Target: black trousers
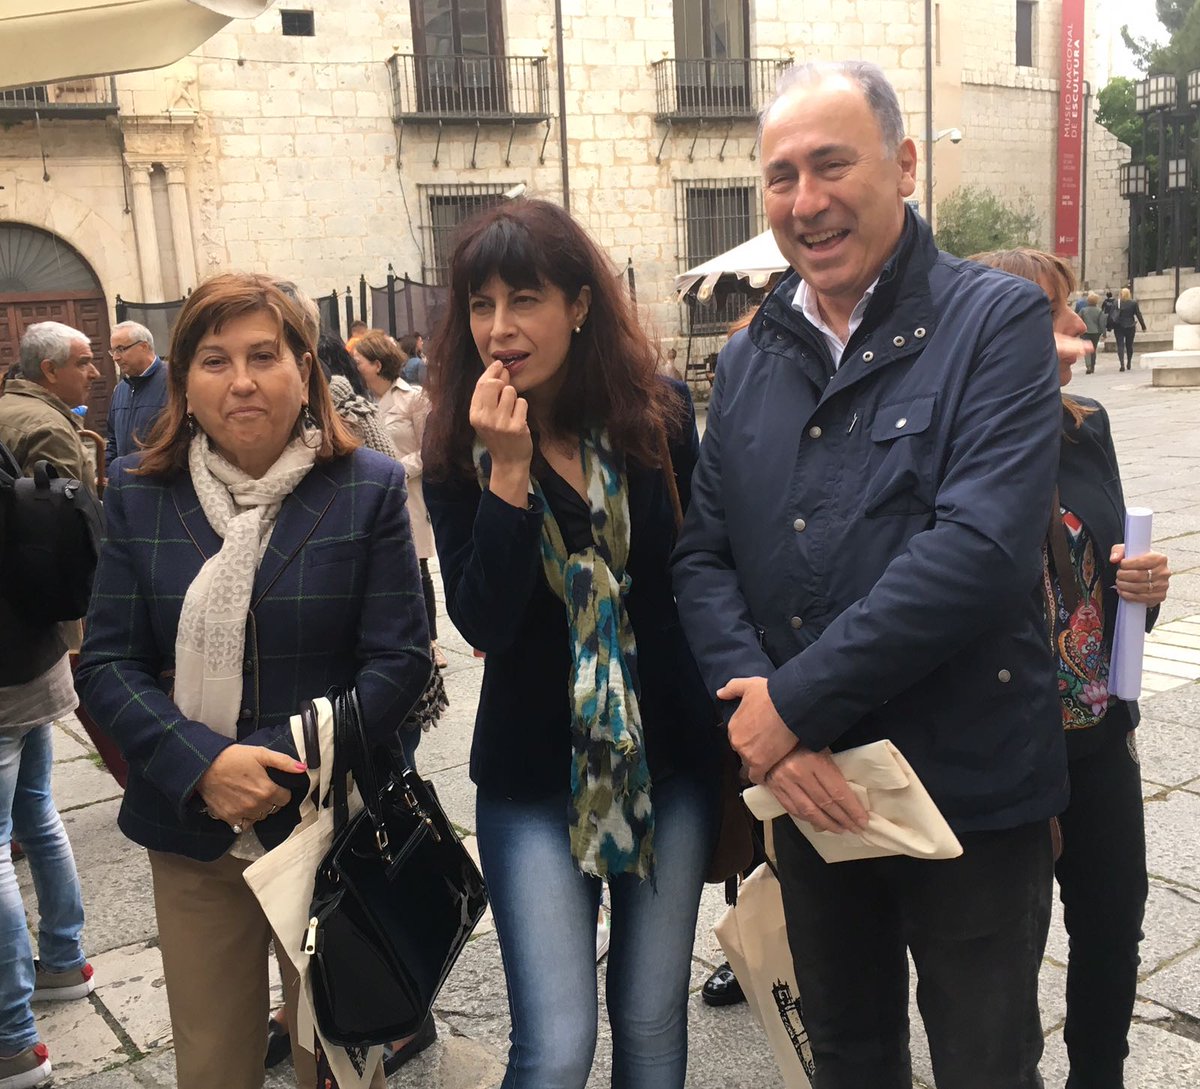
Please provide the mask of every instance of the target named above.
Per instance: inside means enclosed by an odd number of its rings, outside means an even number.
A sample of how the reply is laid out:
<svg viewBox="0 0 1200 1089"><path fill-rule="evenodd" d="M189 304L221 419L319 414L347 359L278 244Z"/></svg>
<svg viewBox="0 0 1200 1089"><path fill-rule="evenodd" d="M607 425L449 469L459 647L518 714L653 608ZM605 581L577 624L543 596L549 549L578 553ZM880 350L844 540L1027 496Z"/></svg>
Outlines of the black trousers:
<svg viewBox="0 0 1200 1089"><path fill-rule="evenodd" d="M1131 326L1127 328L1119 326L1113 328L1119 361L1123 365L1132 363L1133 348L1135 335L1135 328Z"/></svg>
<svg viewBox="0 0 1200 1089"><path fill-rule="evenodd" d="M1128 1052L1128 1033L1135 999L1139 961L1138 948L1148 889L1140 770L1131 750L1132 737L1123 705L1109 712L1118 721L1094 727L1104 731L1102 744L1081 755L1070 755L1071 801L1060 819L1063 831L1063 852L1055 868L1069 941L1066 1018L1064 1035L1071 1066L1066 1089L1124 1089L1123 1064Z"/></svg>
<svg viewBox="0 0 1200 1089"><path fill-rule="evenodd" d="M434 585L427 559L420 559L419 564L423 593L427 614L429 631L431 640L436 641L438 637L436 621L436 601Z"/></svg>
<svg viewBox="0 0 1200 1089"><path fill-rule="evenodd" d="M787 926L815 1068L812 1089L912 1089L908 1012L909 988L906 948L911 950L918 974L917 998L930 1046L938 1089L1042 1089L1037 1067L1044 1046L1036 985L1049 925L1053 879L1051 839L1046 821L1006 831L963 834L964 856L949 861L924 861L898 857L826 864L789 820L776 821L776 844Z"/></svg>

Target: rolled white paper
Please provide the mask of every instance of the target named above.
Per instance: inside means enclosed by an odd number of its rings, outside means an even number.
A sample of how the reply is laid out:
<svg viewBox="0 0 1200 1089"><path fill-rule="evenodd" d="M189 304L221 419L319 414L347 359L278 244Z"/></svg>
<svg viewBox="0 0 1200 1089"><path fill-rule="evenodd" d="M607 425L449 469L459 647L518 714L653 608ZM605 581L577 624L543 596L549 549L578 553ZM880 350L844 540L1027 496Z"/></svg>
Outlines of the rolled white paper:
<svg viewBox="0 0 1200 1089"><path fill-rule="evenodd" d="M1137 700L1141 695L1143 659L1146 631L1146 606L1119 599L1110 668L1109 693L1123 700ZM1132 507L1127 509L1125 527L1125 556L1133 559L1150 551L1153 513L1149 508Z"/></svg>

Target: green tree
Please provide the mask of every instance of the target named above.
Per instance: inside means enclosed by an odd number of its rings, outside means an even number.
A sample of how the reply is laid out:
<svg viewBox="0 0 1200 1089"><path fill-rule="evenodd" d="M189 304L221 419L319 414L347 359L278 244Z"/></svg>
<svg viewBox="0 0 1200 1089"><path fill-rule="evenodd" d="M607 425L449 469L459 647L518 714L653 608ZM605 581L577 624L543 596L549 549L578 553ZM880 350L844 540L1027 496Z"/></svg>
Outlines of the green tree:
<svg viewBox="0 0 1200 1089"><path fill-rule="evenodd" d="M1135 154L1140 150L1142 142L1142 121L1135 110L1135 82L1125 77L1115 77L1097 93L1096 120L1121 141L1135 150Z"/></svg>
<svg viewBox="0 0 1200 1089"><path fill-rule="evenodd" d="M1020 246L1037 245L1036 236L1038 217L1027 194L1023 193L1016 205L1009 204L989 190L978 186L965 186L957 189L937 205L937 221L936 240L938 247L957 256L966 257L977 253Z"/></svg>
<svg viewBox="0 0 1200 1089"><path fill-rule="evenodd" d="M1156 0L1156 13L1159 20L1166 29L1173 33L1180 29L1192 8L1195 4L1195 0Z"/></svg>
<svg viewBox="0 0 1200 1089"><path fill-rule="evenodd" d="M1133 36L1128 26L1122 26L1121 33L1123 40L1134 56L1136 65L1147 75L1172 74L1183 80L1189 71L1200 68L1200 0L1158 0L1156 7L1159 20L1171 36L1165 44L1157 44L1146 38Z"/></svg>

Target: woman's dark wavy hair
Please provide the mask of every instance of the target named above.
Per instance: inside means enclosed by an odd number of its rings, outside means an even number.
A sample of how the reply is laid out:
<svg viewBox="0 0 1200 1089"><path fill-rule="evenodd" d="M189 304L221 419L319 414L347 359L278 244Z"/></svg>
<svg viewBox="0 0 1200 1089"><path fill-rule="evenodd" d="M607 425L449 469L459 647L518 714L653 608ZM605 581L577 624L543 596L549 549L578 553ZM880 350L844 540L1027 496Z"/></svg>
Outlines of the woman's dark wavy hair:
<svg viewBox="0 0 1200 1089"><path fill-rule="evenodd" d="M329 377L336 375L342 376L348 380L354 393L360 396L368 396L367 387L351 355L346 349L343 341L337 334L325 332L321 334L317 342L317 354Z"/></svg>
<svg viewBox="0 0 1200 1089"><path fill-rule="evenodd" d="M556 399L551 426L558 435L606 427L614 447L628 458L647 466L660 466L664 435L681 426L686 410L681 400L657 374L658 350L641 328L620 280L605 255L570 215L559 206L540 200L510 200L475 217L460 230L450 263L450 292L446 311L430 342L430 399L433 405L427 424L424 447L425 473L437 477L474 473L469 408L475 386L485 367L471 334L469 300L494 273L513 289L556 287L572 302L586 285L590 290L590 305L580 333L573 335L566 362L567 373Z"/></svg>

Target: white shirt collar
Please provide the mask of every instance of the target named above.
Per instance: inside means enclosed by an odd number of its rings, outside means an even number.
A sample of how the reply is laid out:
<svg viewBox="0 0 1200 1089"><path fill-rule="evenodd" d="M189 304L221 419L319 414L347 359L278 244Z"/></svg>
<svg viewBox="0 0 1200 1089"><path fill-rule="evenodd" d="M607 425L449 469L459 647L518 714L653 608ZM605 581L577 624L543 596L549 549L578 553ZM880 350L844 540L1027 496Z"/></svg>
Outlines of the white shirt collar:
<svg viewBox="0 0 1200 1089"><path fill-rule="evenodd" d="M879 282L878 276L866 290L852 312L849 321L846 341L841 340L822 318L815 291L811 290L806 281L801 280L796 290L791 304L793 308L801 313L823 336L829 348L835 367L839 366L849 340L861 323L870 300Z"/></svg>

